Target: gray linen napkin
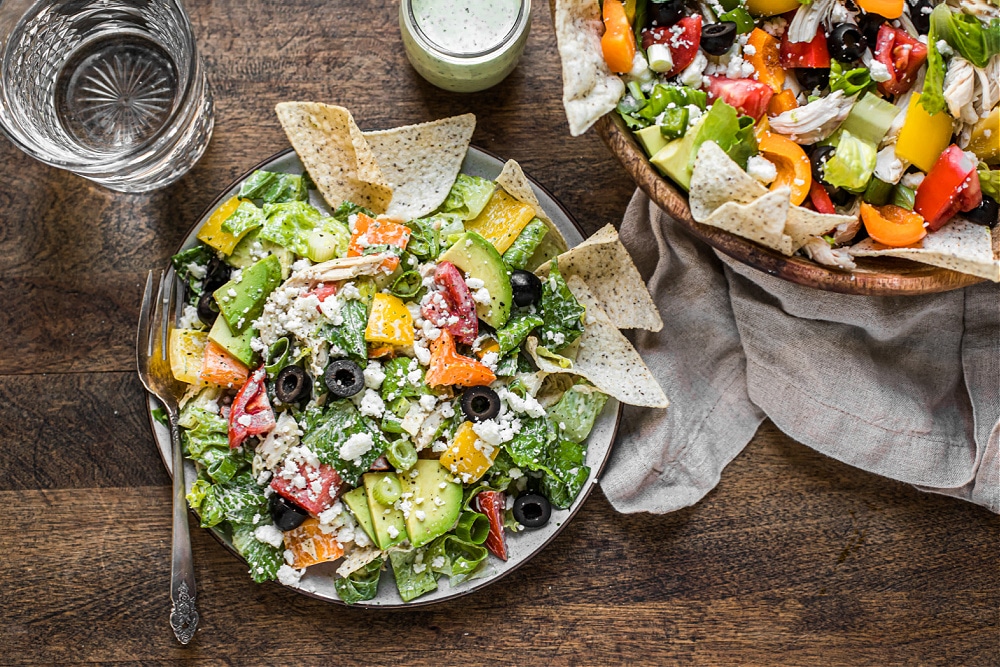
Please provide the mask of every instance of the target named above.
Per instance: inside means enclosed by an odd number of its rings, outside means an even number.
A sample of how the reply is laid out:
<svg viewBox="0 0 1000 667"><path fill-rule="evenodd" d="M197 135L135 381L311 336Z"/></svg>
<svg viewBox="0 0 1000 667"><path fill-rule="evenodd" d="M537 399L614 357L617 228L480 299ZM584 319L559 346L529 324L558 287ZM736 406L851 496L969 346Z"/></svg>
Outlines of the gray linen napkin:
<svg viewBox="0 0 1000 667"><path fill-rule="evenodd" d="M665 324L660 332L637 331L633 340L672 402L667 411L625 408L621 432L601 484L612 505L621 512L669 512L695 503L717 484L723 469L743 449L765 417L795 440L854 467L915 485L922 490L964 498L1000 514L1000 286L990 283L936 295L909 297L870 297L841 295L798 286L735 262L701 243L637 190L629 206L619 233L650 289Z"/></svg>

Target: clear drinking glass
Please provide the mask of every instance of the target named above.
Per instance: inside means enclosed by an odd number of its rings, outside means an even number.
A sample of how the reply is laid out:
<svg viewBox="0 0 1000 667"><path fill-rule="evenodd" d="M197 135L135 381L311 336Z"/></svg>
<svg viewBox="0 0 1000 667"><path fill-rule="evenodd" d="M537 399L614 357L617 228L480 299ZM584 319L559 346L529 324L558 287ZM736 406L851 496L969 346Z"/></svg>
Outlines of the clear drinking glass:
<svg viewBox="0 0 1000 667"><path fill-rule="evenodd" d="M0 0L0 129L19 149L47 164L71 171L116 191L143 192L166 186L186 173L202 155L209 141L214 123L212 101L188 17L177 0Z"/></svg>

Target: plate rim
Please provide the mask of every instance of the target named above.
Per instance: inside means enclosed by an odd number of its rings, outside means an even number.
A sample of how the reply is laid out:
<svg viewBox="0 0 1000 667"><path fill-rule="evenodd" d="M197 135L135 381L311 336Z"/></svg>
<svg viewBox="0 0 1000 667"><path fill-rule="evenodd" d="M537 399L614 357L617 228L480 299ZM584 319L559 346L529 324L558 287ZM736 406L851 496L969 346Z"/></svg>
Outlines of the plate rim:
<svg viewBox="0 0 1000 667"><path fill-rule="evenodd" d="M563 531L573 519L589 498L609 460L621 426L624 404L618 401L607 450L593 473L593 481L588 481L566 516L547 538L529 554L513 565L490 579L485 579L439 599L415 600L398 604L372 604L365 601L351 604L310 591L282 584L276 580L266 582L324 602L354 608L396 611L441 604L478 592L503 579L520 568L549 546ZM258 162L235 178L207 205L187 229L174 253L179 252L204 219L225 199L227 195L255 171L283 158L295 151L291 146ZM155 418L151 409L156 400L151 394L146 393L146 411L154 446L168 475L173 478L173 471L159 443ZM581 236L586 239L587 235L578 221L550 190L526 173L526 177L532 186L540 190L553 202ZM200 530L206 530L215 540L240 561L247 563L231 544L222 537L214 527L206 529L196 526ZM494 152L470 143L466 152L478 152L492 159L501 165L507 162ZM188 512L198 518L193 510L188 506Z"/></svg>
<svg viewBox="0 0 1000 667"><path fill-rule="evenodd" d="M696 222L691 215L686 196L655 170L618 114L609 111L595 123L595 129L609 150L637 186L653 201L698 238L735 260L764 273L804 286L820 290L853 295L884 296L912 296L945 292L981 283L986 279L947 269L896 258L879 258L892 261L892 265L918 267L913 271L904 274L887 271L837 271L797 256L788 257L729 232Z"/></svg>

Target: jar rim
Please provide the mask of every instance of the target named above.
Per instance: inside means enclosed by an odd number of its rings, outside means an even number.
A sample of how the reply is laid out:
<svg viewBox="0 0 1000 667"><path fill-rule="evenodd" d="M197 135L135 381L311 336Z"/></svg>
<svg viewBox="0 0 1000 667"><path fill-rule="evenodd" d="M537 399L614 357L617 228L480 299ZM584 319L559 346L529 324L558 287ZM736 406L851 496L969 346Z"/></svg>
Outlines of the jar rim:
<svg viewBox="0 0 1000 667"><path fill-rule="evenodd" d="M412 0L401 0L405 8L405 15L411 28L411 32L415 39L427 50L442 56L459 60L472 60L493 54L506 48L524 28L527 23L525 19L528 14L527 10L530 6L530 0L520 0L518 13L509 31L494 45L489 48L478 52L462 53L451 51L433 40L423 31L414 14Z"/></svg>

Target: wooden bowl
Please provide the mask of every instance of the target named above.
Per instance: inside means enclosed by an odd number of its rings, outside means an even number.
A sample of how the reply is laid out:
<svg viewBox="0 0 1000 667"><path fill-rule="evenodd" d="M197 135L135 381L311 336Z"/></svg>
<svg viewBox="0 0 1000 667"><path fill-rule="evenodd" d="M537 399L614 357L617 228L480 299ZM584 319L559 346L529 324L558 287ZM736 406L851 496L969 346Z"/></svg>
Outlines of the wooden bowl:
<svg viewBox="0 0 1000 667"><path fill-rule="evenodd" d="M729 232L696 222L691 215L686 195L665 179L655 170L619 115L613 112L601 118L595 126L598 133L635 182L658 206L677 220L699 238L732 258L771 275L805 286L847 294L882 295L907 295L943 292L982 282L982 278L897 258L856 258L857 268L852 272L836 271L799 256L788 257Z"/></svg>

